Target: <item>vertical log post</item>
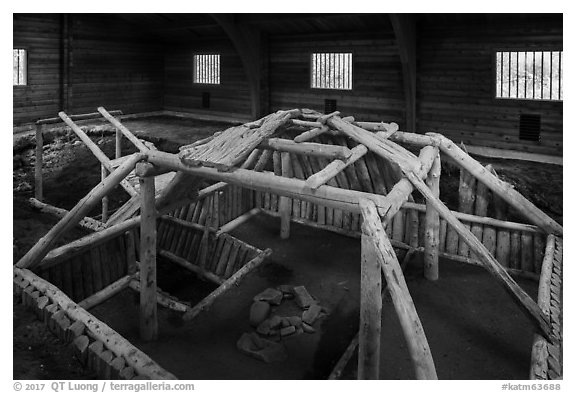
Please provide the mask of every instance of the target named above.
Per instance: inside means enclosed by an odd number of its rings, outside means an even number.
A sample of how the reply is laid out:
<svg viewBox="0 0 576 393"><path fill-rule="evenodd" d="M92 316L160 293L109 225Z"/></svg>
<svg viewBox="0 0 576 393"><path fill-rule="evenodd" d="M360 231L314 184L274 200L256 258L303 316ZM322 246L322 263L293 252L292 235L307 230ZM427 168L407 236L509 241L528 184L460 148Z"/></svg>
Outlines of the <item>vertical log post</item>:
<svg viewBox="0 0 576 393"><path fill-rule="evenodd" d="M41 202L43 198L43 183L42 178L43 156L43 124L36 124L36 136L35 134L36 142L36 149L35 156L36 154L35 167L35 198Z"/></svg>
<svg viewBox="0 0 576 393"><path fill-rule="evenodd" d="M472 214L474 213L474 207L476 196L476 178L464 168L460 168L459 200L459 211L463 213ZM467 257L469 253L469 247L467 243L460 240L459 245L458 254ZM470 224L464 224L468 230L470 228Z"/></svg>
<svg viewBox="0 0 576 393"><path fill-rule="evenodd" d="M121 152L122 136L122 132L119 130L121 129L116 128L115 139L115 157L116 159L120 158L122 154Z"/></svg>
<svg viewBox="0 0 576 393"><path fill-rule="evenodd" d="M102 213L101 222L106 223L108 219L108 213L109 201L108 196L105 195L102 199ZM102 163L101 166L101 181L103 182L106 178L108 173L104 165Z"/></svg>
<svg viewBox="0 0 576 393"><path fill-rule="evenodd" d="M133 231L127 231L125 234L126 257L127 267L127 275L131 275L137 272L136 257L136 252L135 237Z"/></svg>
<svg viewBox="0 0 576 393"><path fill-rule="evenodd" d="M425 235L424 243L425 248L424 259L424 275L426 279L433 281L439 279L438 253L440 226L440 221L438 212L427 200L426 204ZM440 156L438 152L436 157L426 180L427 185L435 196L439 198L440 189L439 187L441 168Z"/></svg>
<svg viewBox="0 0 576 393"><path fill-rule="evenodd" d="M376 255L374 245L369 235L365 234L364 228L361 240L361 280L360 315L358 365L358 379L363 380L374 380L379 379L380 344L381 326L382 296L381 293L382 282L381 278L380 265Z"/></svg>
<svg viewBox="0 0 576 393"><path fill-rule="evenodd" d="M140 255L141 262L140 269L140 335L142 339L147 341L156 340L158 333L157 308L156 257L156 221L155 198L155 188L154 177L139 177L141 198ZM139 164L136 166L147 165L145 164Z"/></svg>
<svg viewBox="0 0 576 393"><path fill-rule="evenodd" d="M280 219L281 219L280 237L283 239L288 239L290 234L290 221L292 200L287 197L280 197L279 206ZM292 174L290 158L290 154L286 152L281 152L281 170L282 176L288 178L292 177Z"/></svg>

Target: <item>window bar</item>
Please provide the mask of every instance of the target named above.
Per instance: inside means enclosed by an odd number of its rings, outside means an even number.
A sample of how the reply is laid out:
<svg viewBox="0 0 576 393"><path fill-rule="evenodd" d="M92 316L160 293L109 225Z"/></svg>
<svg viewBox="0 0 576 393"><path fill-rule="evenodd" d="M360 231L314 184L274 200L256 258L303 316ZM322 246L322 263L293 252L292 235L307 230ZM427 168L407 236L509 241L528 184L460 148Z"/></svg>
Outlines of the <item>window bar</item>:
<svg viewBox="0 0 576 393"><path fill-rule="evenodd" d="M550 99L552 99L552 71L553 69L552 65L553 61L552 56L554 52L550 51Z"/></svg>
<svg viewBox="0 0 576 393"><path fill-rule="evenodd" d="M516 94L515 98L518 98L519 94L519 82L520 84L519 75L519 52L516 52Z"/></svg>
<svg viewBox="0 0 576 393"><path fill-rule="evenodd" d="M324 54L324 67L325 71L324 76L324 88L328 88L329 84L329 73L328 60L329 62L328 54Z"/></svg>
<svg viewBox="0 0 576 393"><path fill-rule="evenodd" d="M347 77L348 81L348 88L351 89L352 89L352 81L353 83L352 77L353 69L352 58L352 54L350 54L346 57L348 57L348 73Z"/></svg>
<svg viewBox="0 0 576 393"><path fill-rule="evenodd" d="M341 54L339 52L336 56L336 87L337 89L341 89L342 88L340 76L342 74L340 71L340 58Z"/></svg>
<svg viewBox="0 0 576 393"><path fill-rule="evenodd" d="M511 96L511 52L507 52L508 54L508 93L508 98L512 97Z"/></svg>
<svg viewBox="0 0 576 393"><path fill-rule="evenodd" d="M561 95L562 89L562 85L561 87L562 81L562 57L563 53L561 50L559 53L559 68L558 77L559 75L558 98L561 99L562 99L562 93Z"/></svg>
<svg viewBox="0 0 576 393"><path fill-rule="evenodd" d="M536 73L535 66L536 61L535 56L536 51L533 51L532 68L533 68L532 77L532 97L534 100L535 96L535 71Z"/></svg>
<svg viewBox="0 0 576 393"><path fill-rule="evenodd" d="M503 71L504 73L503 62L504 52L500 52L501 59L500 63L501 69L501 74L500 72L501 77L500 84L500 97L503 97L503 92L504 76Z"/></svg>
<svg viewBox="0 0 576 393"><path fill-rule="evenodd" d="M543 99L544 99L543 91L544 85L544 52L541 52L541 94L540 98Z"/></svg>
<svg viewBox="0 0 576 393"><path fill-rule="evenodd" d="M527 98L527 53L529 52L524 52L524 98Z"/></svg>
<svg viewBox="0 0 576 393"><path fill-rule="evenodd" d="M335 55L336 54L332 53L331 56L332 76L333 74L332 81L332 86L330 87L335 88L336 86L336 78Z"/></svg>

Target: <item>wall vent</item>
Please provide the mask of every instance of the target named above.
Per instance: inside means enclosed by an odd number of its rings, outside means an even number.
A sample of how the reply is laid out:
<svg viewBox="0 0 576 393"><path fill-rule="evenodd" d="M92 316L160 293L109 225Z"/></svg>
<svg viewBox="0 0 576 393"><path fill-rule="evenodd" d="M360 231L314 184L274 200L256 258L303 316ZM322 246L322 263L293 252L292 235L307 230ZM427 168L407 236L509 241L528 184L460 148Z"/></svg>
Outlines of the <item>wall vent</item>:
<svg viewBox="0 0 576 393"><path fill-rule="evenodd" d="M541 122L541 118L540 114L520 114L519 121L519 140L536 141L540 142Z"/></svg>
<svg viewBox="0 0 576 393"><path fill-rule="evenodd" d="M203 92L202 95L202 108L210 108L210 93L208 92Z"/></svg>
<svg viewBox="0 0 576 393"><path fill-rule="evenodd" d="M325 104L324 113L327 114L337 111L337 100L333 99L325 99Z"/></svg>

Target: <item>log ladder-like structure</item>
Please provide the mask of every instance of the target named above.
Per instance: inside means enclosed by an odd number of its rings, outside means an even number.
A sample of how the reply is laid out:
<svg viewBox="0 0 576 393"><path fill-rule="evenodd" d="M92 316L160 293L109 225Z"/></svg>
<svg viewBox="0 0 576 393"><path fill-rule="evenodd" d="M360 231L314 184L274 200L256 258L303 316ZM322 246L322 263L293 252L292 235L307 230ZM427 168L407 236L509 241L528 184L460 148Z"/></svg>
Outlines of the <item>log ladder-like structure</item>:
<svg viewBox="0 0 576 393"><path fill-rule="evenodd" d="M125 339L90 315L87 310L128 286L140 292L140 326L142 339L153 340L158 336L157 303L181 311L185 320L190 320L265 259L271 250L260 251L225 233L261 209L280 217L280 237L289 238L291 220L362 238L360 330L330 377L337 377L352 352L358 347L358 378L379 379L382 276L397 313L418 379L437 379L436 370L425 332L418 316L394 248L423 253L426 279L439 280L439 256L480 264L503 286L533 324L535 332L531 378L547 379L561 376L561 317L562 227L442 134L416 134L399 131L396 124L362 122L336 113L323 114L307 109L279 111L253 122L236 126L181 148L179 154L164 153L141 141L103 107L97 110L118 129L118 139L123 135L139 149L133 155L108 160L66 113L59 113L62 120L87 144L102 163L102 182L72 208L14 267L15 287L25 303L35 304L42 314L57 320L67 319L66 332L77 322L83 326L75 336L79 346L103 357L118 359L117 373L130 366L139 375L154 378L175 377L133 348ZM441 154L457 164L486 189L524 215L533 225L520 224L449 210L439 197ZM156 258L158 254L220 285L216 291L192 308L156 288ZM537 303L511 277L523 270L503 263L504 248L494 240L508 230L524 239L532 239L535 251L541 235L547 238L542 260L532 264L541 278ZM95 233L53 250L56 240L74 225L94 221L85 217L116 186L120 185L133 197L110 217L104 212ZM73 265L71 282L81 281L87 295L77 303L36 272L63 268L61 260L92 255L91 264ZM94 274L95 247L113 241L120 253L118 264L99 279L108 286L88 289L89 282L83 269ZM459 240L466 256L450 253L449 238ZM411 194L415 189L427 199L424 205L415 203ZM399 143L421 148L418 157ZM201 178L217 182L207 188L200 189ZM492 235L478 237L477 227ZM233 190L224 204L222 199L227 190ZM100 246L100 258L110 257ZM81 290L75 287L64 292L75 293ZM87 336L96 341L90 345Z"/></svg>

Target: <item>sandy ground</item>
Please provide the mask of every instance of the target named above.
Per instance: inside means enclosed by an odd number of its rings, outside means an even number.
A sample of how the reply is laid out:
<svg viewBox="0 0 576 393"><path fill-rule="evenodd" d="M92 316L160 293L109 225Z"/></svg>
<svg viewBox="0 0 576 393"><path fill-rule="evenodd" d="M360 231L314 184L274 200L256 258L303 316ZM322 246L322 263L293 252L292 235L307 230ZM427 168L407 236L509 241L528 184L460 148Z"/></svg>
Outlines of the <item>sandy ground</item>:
<svg viewBox="0 0 576 393"><path fill-rule="evenodd" d="M501 304L499 288L484 289L484 279L470 266L467 271L461 271L460 265L446 270L441 288L429 288L427 283L411 287L415 299L426 305L420 312L425 326L451 337L453 328L463 330L471 334L460 340L450 340L445 350L435 351L438 339L431 335L430 344L437 355L439 374L442 378L479 378L492 357L512 366L493 371L492 378L524 378L527 370L525 351L529 346L525 329L505 353L497 353L496 349L506 343L517 327L526 326L526 321L514 314L516 308ZM94 378L84 372L72 358L69 351L30 314L14 304L14 379L61 379ZM46 201L60 207L71 208L100 180L100 165L85 146L69 135L62 135L47 141L45 149L45 179L44 186ZM38 213L29 207L26 200L33 195L33 150L30 145L22 144L14 148L13 203L13 250L14 264L56 221L52 217ZM562 167L516 161L480 159L483 164L492 163L500 175L556 220L562 224ZM324 378L331 365L355 333L353 324L348 327L342 318L334 316L357 312L350 308L345 312L336 311L332 317L323 322L327 327L315 348L316 359L305 371L292 377L309 378ZM141 136L162 133L176 135L174 142L149 137L160 149L175 152L178 146L202 138L227 126L208 123L160 119L156 122L125 123L132 129L137 129ZM458 172L445 165L442 175L442 199L452 208L456 208L457 200L452 191L458 187ZM387 372L388 377L410 377L405 357L399 356ZM113 136L93 135L93 140L112 158L114 148ZM276 236L257 236L253 234L245 239L265 248ZM500 314L511 316L508 322L495 319L491 313L486 313L494 303L503 308ZM112 209L127 199L127 195L119 189L113 196ZM471 292L468 303L459 295L477 280L477 293ZM474 363L466 363L452 357L453 352L467 353ZM402 342L402 337L393 334L385 337L388 345ZM398 331L393 320L385 320L386 331ZM73 231L63 242L82 236L82 231ZM177 291L179 284L168 279L164 285ZM428 291L435 291L438 304L430 302ZM268 278L283 274L281 269L268 274ZM122 148L125 154L134 150L126 143ZM199 288L195 296L200 297L208 288ZM177 324L173 318L167 318L168 323ZM479 309L471 308L467 304L477 304ZM353 377L353 372L349 371L346 377ZM97 215L99 209L95 209L91 215ZM482 352L481 348L488 348L488 353ZM338 310L338 306L333 304L333 310ZM390 316L392 311L385 309Z"/></svg>

